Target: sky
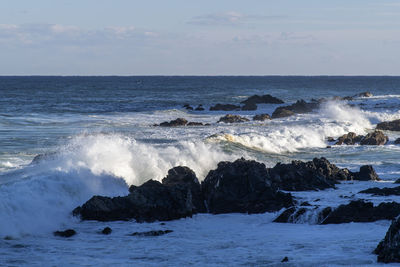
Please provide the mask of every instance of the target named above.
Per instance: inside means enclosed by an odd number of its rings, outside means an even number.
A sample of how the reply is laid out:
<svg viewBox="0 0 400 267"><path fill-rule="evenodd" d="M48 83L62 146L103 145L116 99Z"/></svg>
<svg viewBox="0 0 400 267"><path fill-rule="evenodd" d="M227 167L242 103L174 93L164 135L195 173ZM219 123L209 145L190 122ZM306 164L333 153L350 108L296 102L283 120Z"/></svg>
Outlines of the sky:
<svg viewBox="0 0 400 267"><path fill-rule="evenodd" d="M400 0L335 0L331 1L311 0L196 0L142 0L0 0L0 75L400 75Z"/></svg>

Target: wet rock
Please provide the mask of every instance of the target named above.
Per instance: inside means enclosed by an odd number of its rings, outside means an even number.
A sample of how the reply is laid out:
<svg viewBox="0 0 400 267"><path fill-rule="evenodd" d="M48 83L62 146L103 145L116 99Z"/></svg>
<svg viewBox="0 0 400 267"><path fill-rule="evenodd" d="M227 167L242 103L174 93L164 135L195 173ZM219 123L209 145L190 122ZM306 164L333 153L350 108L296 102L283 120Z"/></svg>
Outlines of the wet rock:
<svg viewBox="0 0 400 267"><path fill-rule="evenodd" d="M355 96L362 97L371 97L374 95L370 92L366 91L366 92L359 93L358 95Z"/></svg>
<svg viewBox="0 0 400 267"><path fill-rule="evenodd" d="M400 131L400 119L396 119L398 120L395 120L387 122L382 122L377 124L376 129L381 130L399 131Z"/></svg>
<svg viewBox="0 0 400 267"><path fill-rule="evenodd" d="M400 184L400 178L398 179L393 183L397 184Z"/></svg>
<svg viewBox="0 0 400 267"><path fill-rule="evenodd" d="M191 190L185 186L170 186L164 185L157 181L150 180L140 186L132 186L129 188L130 194L126 196L110 198L111 197L95 196L93 197L80 207L76 208L72 213L76 216L80 216L82 220L88 220L109 221L134 219L139 222L167 221L187 217L191 217L195 208L192 203L192 197Z"/></svg>
<svg viewBox="0 0 400 267"><path fill-rule="evenodd" d="M327 141L329 142L333 142L336 140L332 137L327 137Z"/></svg>
<svg viewBox="0 0 400 267"><path fill-rule="evenodd" d="M244 213L261 213L269 211L277 211L284 207L288 207L293 205L293 200L291 195L277 190L268 179L268 173L264 164L253 161L246 160L242 158L232 162L220 162L217 169L210 171L202 183L202 189L209 212L216 214L223 213L239 212Z"/></svg>
<svg viewBox="0 0 400 267"><path fill-rule="evenodd" d="M228 114L220 118L218 122L231 123L235 123L246 122L250 120L242 116L237 115Z"/></svg>
<svg viewBox="0 0 400 267"><path fill-rule="evenodd" d="M202 104L199 104L195 109L195 111L204 111L205 109Z"/></svg>
<svg viewBox="0 0 400 267"><path fill-rule="evenodd" d="M339 137L335 145L340 145L344 144L349 145L354 145L359 142L363 139L363 136L357 136L357 134L353 132L349 132L348 134L344 134L343 136Z"/></svg>
<svg viewBox="0 0 400 267"><path fill-rule="evenodd" d="M241 102L241 103L246 105L249 104L282 104L285 102L281 100L268 94L260 96L259 95L255 95L249 97L249 98Z"/></svg>
<svg viewBox="0 0 400 267"><path fill-rule="evenodd" d="M200 122L188 122L186 126L204 126L204 124Z"/></svg>
<svg viewBox="0 0 400 267"><path fill-rule="evenodd" d="M227 111L240 110L240 106L236 105L228 104L217 104L214 106L210 107L210 111Z"/></svg>
<svg viewBox="0 0 400 267"><path fill-rule="evenodd" d="M377 247L373 252L378 255L377 260L378 262L389 263L400 262L400 217L394 220L393 220L383 240L379 243Z"/></svg>
<svg viewBox="0 0 400 267"><path fill-rule="evenodd" d="M371 165L364 165L360 167L360 171L358 172L352 172L353 176L353 180L366 181L377 181L381 180L378 176L375 171Z"/></svg>
<svg viewBox="0 0 400 267"><path fill-rule="evenodd" d="M258 114L254 116L253 117L253 121L261 121L270 120L271 118L269 114Z"/></svg>
<svg viewBox="0 0 400 267"><path fill-rule="evenodd" d="M132 236L147 237L151 237L163 235L174 232L171 230L151 230L153 231L141 232L135 232L130 235Z"/></svg>
<svg viewBox="0 0 400 267"><path fill-rule="evenodd" d="M173 168L168 171L168 175L162 179L162 184L168 186L181 186L189 189L191 193L192 199L193 209L193 213L207 212L201 190L201 186L197 177L193 170L187 167L183 166L179 166Z"/></svg>
<svg viewBox="0 0 400 267"><path fill-rule="evenodd" d="M360 191L359 193L369 194L383 196L396 195L400 195L400 185L399 187L389 188L381 188L375 187Z"/></svg>
<svg viewBox="0 0 400 267"><path fill-rule="evenodd" d="M37 164L41 162L46 160L50 160L56 158L57 154L58 153L53 152L51 153L39 154L35 156L30 164L32 165Z"/></svg>
<svg viewBox="0 0 400 267"><path fill-rule="evenodd" d="M246 103L241 109L244 111L250 111L257 110L257 105L253 103Z"/></svg>
<svg viewBox="0 0 400 267"><path fill-rule="evenodd" d="M394 142L394 144L400 144L400 138L397 138Z"/></svg>
<svg viewBox="0 0 400 267"><path fill-rule="evenodd" d="M291 116L295 114L294 112L285 108L279 107L272 113L272 119L287 117Z"/></svg>
<svg viewBox="0 0 400 267"><path fill-rule="evenodd" d="M367 134L360 142L361 145L383 145L387 143L389 139L388 136L385 136L382 131L374 131L374 132Z"/></svg>
<svg viewBox="0 0 400 267"><path fill-rule="evenodd" d="M102 234L107 235L111 234L112 230L110 227L105 227L101 232Z"/></svg>
<svg viewBox="0 0 400 267"><path fill-rule="evenodd" d="M280 110L278 109L283 109L291 111L296 114L298 114L309 113L318 108L319 108L320 102L307 102L303 100L298 100L297 102L293 104L288 106L278 107L275 111Z"/></svg>
<svg viewBox="0 0 400 267"><path fill-rule="evenodd" d="M68 229L64 231L56 231L53 233L55 237L56 236L68 238L74 236L76 233L76 231L72 229Z"/></svg>
<svg viewBox="0 0 400 267"><path fill-rule="evenodd" d="M160 123L160 125L158 126L165 127L170 127L187 126L185 125L189 122L186 119L182 118L178 118L169 122L164 122Z"/></svg>
<svg viewBox="0 0 400 267"><path fill-rule="evenodd" d="M325 208L318 212L316 207L292 207L283 211L273 222L282 223L304 223L304 217L302 220L301 218L304 214L312 212L316 216L315 221L312 221L312 223L316 223L318 224L324 220L332 211L332 208L329 207ZM308 218L308 216L305 217Z"/></svg>
<svg viewBox="0 0 400 267"><path fill-rule="evenodd" d="M189 104L187 104L183 105L184 108L188 110L193 110L193 106L192 108Z"/></svg>
<svg viewBox="0 0 400 267"><path fill-rule="evenodd" d="M379 220L392 220L400 214L400 204L395 202L391 202L381 203L374 208L373 203L362 200L355 200L345 205L341 205L337 208L332 211L320 224L336 224L354 222L371 222Z"/></svg>
<svg viewBox="0 0 400 267"><path fill-rule="evenodd" d="M287 262L289 261L288 257L284 257L281 261L282 263Z"/></svg>

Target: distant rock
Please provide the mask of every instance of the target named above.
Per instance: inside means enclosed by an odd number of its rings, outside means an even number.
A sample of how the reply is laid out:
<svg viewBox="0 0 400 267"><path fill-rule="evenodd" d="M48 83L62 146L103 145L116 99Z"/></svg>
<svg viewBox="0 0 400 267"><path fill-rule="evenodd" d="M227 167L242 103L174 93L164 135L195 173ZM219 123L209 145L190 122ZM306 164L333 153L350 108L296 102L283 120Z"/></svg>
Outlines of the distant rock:
<svg viewBox="0 0 400 267"><path fill-rule="evenodd" d="M160 123L160 125L158 126L165 127L170 127L187 126L185 125L189 122L186 119L182 118L178 118L174 120L172 120L169 122L164 122Z"/></svg>
<svg viewBox="0 0 400 267"><path fill-rule="evenodd" d="M348 134L344 134L343 136L339 137L335 145L340 145L344 144L349 145L355 145L355 144L360 142L364 137L365 136L357 136L357 134L353 132L349 132Z"/></svg>
<svg viewBox="0 0 400 267"><path fill-rule="evenodd" d="M400 138L397 138L394 142L394 144L400 144Z"/></svg>
<svg viewBox="0 0 400 267"><path fill-rule="evenodd" d="M398 179L393 183L396 184L400 184L400 178Z"/></svg>
<svg viewBox="0 0 400 267"><path fill-rule="evenodd" d="M236 105L228 104L217 104L214 106L210 107L210 111L227 111L240 110L240 106Z"/></svg>
<svg viewBox="0 0 400 267"><path fill-rule="evenodd" d="M284 207L288 207L293 205L293 200L290 194L281 192L276 189L268 179L268 173L264 164L253 161L246 160L242 158L232 162L220 162L217 169L210 171L202 183L202 189L209 212L214 214L238 212L243 213L263 213L269 211L277 211Z"/></svg>
<svg viewBox="0 0 400 267"><path fill-rule="evenodd" d="M112 230L110 227L105 227L101 232L102 234L107 235L111 234Z"/></svg>
<svg viewBox="0 0 400 267"><path fill-rule="evenodd" d="M253 121L261 121L270 120L271 118L269 114L258 114L254 116L253 117Z"/></svg>
<svg viewBox="0 0 400 267"><path fill-rule="evenodd" d="M384 187L386 188L381 188L375 187L360 191L359 193L369 194L383 196L395 195L399 195L400 197L400 186L391 188Z"/></svg>
<svg viewBox="0 0 400 267"><path fill-rule="evenodd" d="M282 104L285 102L281 100L268 94L260 96L259 95L255 95L251 96L250 97L240 103L247 105L248 104Z"/></svg>
<svg viewBox="0 0 400 267"><path fill-rule="evenodd" d="M361 145L382 145L386 144L389 140L388 136L384 135L382 131L377 131L377 130L373 132L366 135L360 142Z"/></svg>
<svg viewBox="0 0 400 267"><path fill-rule="evenodd" d="M195 109L195 111L204 111L205 109L202 104L199 104Z"/></svg>
<svg viewBox="0 0 400 267"><path fill-rule="evenodd" d="M280 107L276 109L275 110L272 114L272 119L287 117L291 116L295 114L294 112L284 108Z"/></svg>
<svg viewBox="0 0 400 267"><path fill-rule="evenodd" d="M284 257L281 261L282 263L287 262L289 261L288 257Z"/></svg>
<svg viewBox="0 0 400 267"><path fill-rule="evenodd" d="M189 122L185 125L188 126L204 126L204 124L200 122Z"/></svg>
<svg viewBox="0 0 400 267"><path fill-rule="evenodd" d="M366 92L359 93L358 95L355 96L362 97L371 97L374 95L370 92L366 91Z"/></svg>
<svg viewBox="0 0 400 267"><path fill-rule="evenodd" d="M398 219L393 220L383 240L379 243L377 247L373 252L378 255L377 260L378 262L389 263L393 263L395 262L400 263L400 217L396 218Z"/></svg>
<svg viewBox="0 0 400 267"><path fill-rule="evenodd" d="M231 123L235 123L246 122L250 120L242 116L237 115L228 114L220 118L218 122Z"/></svg>
<svg viewBox="0 0 400 267"><path fill-rule="evenodd" d="M377 124L376 129L381 130L399 131L400 131L400 119L396 120L386 122L382 122Z"/></svg>
<svg viewBox="0 0 400 267"><path fill-rule="evenodd" d="M241 110L246 111L252 111L257 110L257 105L254 103L247 103L243 106L242 106Z"/></svg>
<svg viewBox="0 0 400 267"><path fill-rule="evenodd" d="M184 104L183 107L188 110L193 110L193 106L192 108L189 104Z"/></svg>
<svg viewBox="0 0 400 267"><path fill-rule="evenodd" d="M72 229L68 229L64 231L56 231L53 233L55 237L56 236L68 238L74 236L76 233L76 231Z"/></svg>
<svg viewBox="0 0 400 267"><path fill-rule="evenodd" d="M132 236L147 237L151 237L163 235L174 232L171 230L152 230L154 231L140 232L135 232L130 235Z"/></svg>

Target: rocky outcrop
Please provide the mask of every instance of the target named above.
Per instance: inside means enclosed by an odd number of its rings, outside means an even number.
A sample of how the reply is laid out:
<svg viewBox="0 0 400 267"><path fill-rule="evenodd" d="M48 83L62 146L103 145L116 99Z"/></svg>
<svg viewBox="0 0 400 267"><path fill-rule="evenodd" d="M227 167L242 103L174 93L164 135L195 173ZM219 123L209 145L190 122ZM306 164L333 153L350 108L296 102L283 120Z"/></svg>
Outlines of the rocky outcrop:
<svg viewBox="0 0 400 267"><path fill-rule="evenodd" d="M76 231L72 229L66 229L68 230L60 231L56 231L53 233L55 237L56 236L68 238L73 236L76 235Z"/></svg>
<svg viewBox="0 0 400 267"><path fill-rule="evenodd" d="M400 217L396 218L398 219L393 220L383 240L379 243L377 247L373 252L378 255L377 260L378 262L389 263L393 263L395 262L400 263Z"/></svg>
<svg viewBox="0 0 400 267"><path fill-rule="evenodd" d="M183 118L177 118L177 119L169 121L170 122L163 122L158 125L157 124L153 126L170 127L175 127L192 126L205 126L208 124L204 124L200 122L189 122L185 119Z"/></svg>
<svg viewBox="0 0 400 267"><path fill-rule="evenodd" d="M269 211L277 211L284 207L288 207L293 205L293 200L290 194L278 191L268 178L268 172L264 164L253 161L249 161L242 158L232 162L220 162L217 169L209 172L202 184L202 190L207 206L209 212L214 214L235 212L248 213L263 213Z"/></svg>
<svg viewBox="0 0 400 267"><path fill-rule="evenodd" d="M219 103L214 106L210 107L210 111L227 111L240 110L240 106L236 105L228 104L219 104Z"/></svg>
<svg viewBox="0 0 400 267"><path fill-rule="evenodd" d="M339 137L335 145L340 145L344 144L349 145L354 145L359 142L365 137L361 135L359 137L356 133L352 132L347 133L349 134L344 134L343 136Z"/></svg>
<svg viewBox="0 0 400 267"><path fill-rule="evenodd" d="M375 187L360 191L359 193L370 194L380 196L398 195L400 195L400 186L392 188L381 188Z"/></svg>
<svg viewBox="0 0 400 267"><path fill-rule="evenodd" d="M395 120L387 122L382 122L377 124L376 129L381 130L399 131L400 131L400 119L396 120Z"/></svg>
<svg viewBox="0 0 400 267"><path fill-rule="evenodd" d="M250 120L242 116L237 115L228 114L220 118L218 122L231 123L237 123L246 122Z"/></svg>
<svg viewBox="0 0 400 267"><path fill-rule="evenodd" d="M397 217L400 213L400 204L395 202L391 202L381 203L378 206L374 207L372 202L366 202L362 200L355 200L357 201L352 201L348 204L344 205L341 205L337 208L332 210L332 211L320 224L336 224L354 222L371 222L379 220L391 220Z"/></svg>
<svg viewBox="0 0 400 267"><path fill-rule="evenodd" d="M129 188L130 194L126 196L113 198L100 196L95 196L80 207L76 208L73 212L74 215L79 216L84 220L112 221L119 220L127 220L134 219L139 222L166 221L187 217L191 217L195 208L192 203L192 197L190 189L181 185L177 186L170 186L164 185L154 180L150 180L140 186L132 186Z"/></svg>
<svg viewBox="0 0 400 267"><path fill-rule="evenodd" d="M282 104L285 102L281 100L268 94L260 96L259 95L255 95L251 96L250 97L240 103L247 105L250 104Z"/></svg>
<svg viewBox="0 0 400 267"><path fill-rule="evenodd" d="M204 111L205 109L202 104L199 104L195 109L195 111Z"/></svg>
<svg viewBox="0 0 400 267"><path fill-rule="evenodd" d="M276 108L272 115L272 118L278 118L287 117L292 115L297 114L309 113L318 108L319 108L320 104L319 102L307 102L303 100L298 100L297 102L293 104L288 106L284 106Z"/></svg>
<svg viewBox="0 0 400 267"><path fill-rule="evenodd" d="M201 186L197 178L195 173L189 168L185 166L179 166L173 168L169 170L167 176L162 179L162 184L168 186L179 186L184 187L189 189L191 193L193 209L193 213L201 213L207 211L205 206L204 201L201 190Z"/></svg>
<svg viewBox="0 0 400 267"><path fill-rule="evenodd" d="M277 108L272 114L272 119L288 117L293 115L295 114L294 112L284 108Z"/></svg>
<svg viewBox="0 0 400 267"><path fill-rule="evenodd" d="M254 103L247 103L243 106L242 106L241 110L246 111L252 111L257 110L257 105Z"/></svg>
<svg viewBox="0 0 400 267"><path fill-rule="evenodd" d="M271 118L269 114L258 114L254 116L253 117L253 121L261 121L270 120Z"/></svg>
<svg viewBox="0 0 400 267"><path fill-rule="evenodd" d="M366 181L377 181L381 180L378 176L375 171L371 165L364 165L360 167L360 171L358 172L351 172L352 178L353 180Z"/></svg>
<svg viewBox="0 0 400 267"><path fill-rule="evenodd" d="M388 136L384 135L382 131L374 131L374 132L367 134L360 142L361 145L382 145L386 144L389 140Z"/></svg>

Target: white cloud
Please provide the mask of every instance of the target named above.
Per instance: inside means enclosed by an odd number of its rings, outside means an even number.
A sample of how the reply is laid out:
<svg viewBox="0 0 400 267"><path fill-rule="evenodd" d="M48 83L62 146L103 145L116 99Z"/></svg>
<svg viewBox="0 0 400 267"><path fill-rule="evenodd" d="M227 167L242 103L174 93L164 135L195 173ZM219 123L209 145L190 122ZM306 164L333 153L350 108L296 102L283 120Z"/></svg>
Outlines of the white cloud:
<svg viewBox="0 0 400 267"><path fill-rule="evenodd" d="M270 16L252 15L248 15L244 14L234 11L228 11L230 12L210 14L199 16L194 17L187 23L189 24L200 25L204 26L227 25L237 25L245 23L249 23L258 21L276 19L282 18L285 16Z"/></svg>

